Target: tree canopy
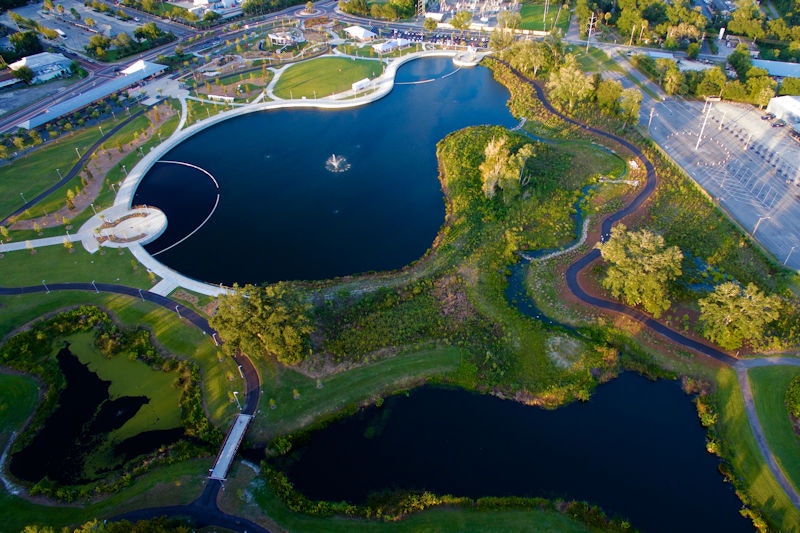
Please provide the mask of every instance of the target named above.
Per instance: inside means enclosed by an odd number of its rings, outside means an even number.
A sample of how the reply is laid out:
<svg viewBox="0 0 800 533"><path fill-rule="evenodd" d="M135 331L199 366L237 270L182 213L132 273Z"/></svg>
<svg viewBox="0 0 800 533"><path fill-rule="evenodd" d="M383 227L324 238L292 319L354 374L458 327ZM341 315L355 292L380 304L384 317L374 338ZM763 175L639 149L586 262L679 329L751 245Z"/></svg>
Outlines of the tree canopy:
<svg viewBox="0 0 800 533"><path fill-rule="evenodd" d="M487 145L484 151L485 158L479 167L483 183L483 192L489 198L493 197L497 188L502 189L509 199L517 196L521 185L524 185L525 176L524 171L527 159L533 155L533 147L530 143L522 146L515 154L511 154L506 142L507 137L493 137Z"/></svg>
<svg viewBox="0 0 800 533"><path fill-rule="evenodd" d="M644 229L637 231L628 231L624 225L618 224L612 228L611 235L608 241L598 245L603 258L609 265L602 284L616 298L620 298L628 304L633 306L640 305L657 318L670 307L671 302L668 296L668 283L680 276L683 254L677 246L666 247L663 237Z"/></svg>
<svg viewBox="0 0 800 533"><path fill-rule="evenodd" d="M577 62L576 56L572 54L567 54L560 68L551 73L547 86L553 99L561 104L566 106L571 113L573 111L575 104L588 98L594 93L594 81L592 77L584 74Z"/></svg>
<svg viewBox="0 0 800 533"><path fill-rule="evenodd" d="M246 354L253 357L273 355L283 364L294 365L305 359L310 344L309 336L313 329L309 314L310 306L300 300L287 284L280 283L261 287L248 284L242 287L235 285L233 291L218 298L218 310L209 322L222 336L224 350L228 353L235 353L240 350Z"/></svg>
<svg viewBox="0 0 800 533"><path fill-rule="evenodd" d="M719 285L706 297L699 300L700 320L703 325L703 333L706 338L729 350L740 348L745 341L756 342L762 339L767 325L778 318L781 301L777 295L766 296L752 282L745 288L734 282L727 282Z"/></svg>

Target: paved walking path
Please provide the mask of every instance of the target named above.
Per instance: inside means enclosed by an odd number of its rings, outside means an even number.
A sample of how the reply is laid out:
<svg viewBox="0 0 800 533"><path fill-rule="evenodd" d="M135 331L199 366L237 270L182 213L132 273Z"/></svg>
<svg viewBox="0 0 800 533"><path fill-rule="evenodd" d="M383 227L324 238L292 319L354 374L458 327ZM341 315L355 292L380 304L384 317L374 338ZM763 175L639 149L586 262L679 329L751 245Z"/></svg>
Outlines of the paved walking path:
<svg viewBox="0 0 800 533"><path fill-rule="evenodd" d="M595 240L590 251L577 259L567 268L566 281L568 289L581 301L594 306L629 316L678 345L712 358L732 367L736 370L743 396L747 416L752 431L767 465L775 478L795 507L800 509L800 494L778 464L769 446L757 415L752 396L747 370L754 367L772 365L785 365L800 366L800 358L788 357L780 357L751 360L739 360L711 346L688 337L656 321L644 313L617 302L605 300L587 292L580 284L579 275L600 257L600 251L594 247ZM610 236L611 227L623 218L637 211L648 199L655 190L658 180L653 164L640 149L626 140L608 132L590 126L564 115L550 104L540 84L515 71L519 77L532 85L546 110L568 123L572 124L596 135L610 139L624 146L643 162L647 172L645 186L633 200L621 210L607 216L601 223L601 231L598 241L603 242Z"/></svg>

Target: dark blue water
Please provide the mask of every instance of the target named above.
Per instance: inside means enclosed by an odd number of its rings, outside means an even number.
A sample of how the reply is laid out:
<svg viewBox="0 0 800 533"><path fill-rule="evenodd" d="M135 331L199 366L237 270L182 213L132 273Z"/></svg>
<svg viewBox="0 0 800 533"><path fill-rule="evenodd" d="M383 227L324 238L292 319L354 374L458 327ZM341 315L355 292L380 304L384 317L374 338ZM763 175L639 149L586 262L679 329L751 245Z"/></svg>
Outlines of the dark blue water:
<svg viewBox="0 0 800 533"><path fill-rule="evenodd" d="M632 521L633 526L645 532L753 531L748 522L739 515L740 501L718 471L719 460L705 451L705 436L691 402L675 382L652 382L630 373L599 387L590 401L549 411L460 390L426 387L387 399L381 408L371 407L312 434L308 442L291 453L283 468L296 488L311 498L364 503L371 492L396 489L423 490L471 497L513 495L585 500Z"/></svg>
<svg viewBox="0 0 800 533"><path fill-rule="evenodd" d="M183 243L156 258L188 276L215 283L274 282L279 280L318 279L400 268L421 257L432 243L444 219L444 203L438 176L435 146L446 134L470 125L487 124L513 125L514 121L505 106L509 93L493 80L487 68L455 70L450 59L415 60L399 69L398 84L389 96L361 108L337 111L307 110L266 111L232 119L200 132L165 155L163 159L191 162L211 172L220 183L220 203L214 215L204 227ZM168 230L147 249L154 254L187 236L208 215L217 193L210 180L199 172L175 165L158 164L143 180L133 201L160 207L168 215ZM344 156L351 165L347 172L333 173L325 169L325 161L333 154ZM435 78L431 83L403 84Z"/></svg>
<svg viewBox="0 0 800 533"><path fill-rule="evenodd" d="M140 410L150 400L145 396L109 398L110 381L102 380L84 364L67 348L63 348L57 355L59 367L66 380L66 386L59 396L59 405L27 447L12 456L9 463L10 472L20 479L35 483L45 478L67 485L79 484L97 479L86 475L84 467L88 457L110 432L122 426ZM177 441L183 436L183 427L156 442L152 439L145 443L138 439L133 447L125 446L129 439L117 446L115 450L119 463L138 454L151 452L159 446Z"/></svg>

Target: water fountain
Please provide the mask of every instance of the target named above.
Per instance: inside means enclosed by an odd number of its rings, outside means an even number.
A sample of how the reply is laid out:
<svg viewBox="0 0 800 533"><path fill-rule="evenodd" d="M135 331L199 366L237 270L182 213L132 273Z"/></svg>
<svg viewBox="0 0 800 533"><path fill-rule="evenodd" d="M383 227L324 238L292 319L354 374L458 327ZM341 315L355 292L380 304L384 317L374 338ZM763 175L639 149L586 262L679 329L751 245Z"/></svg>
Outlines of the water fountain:
<svg viewBox="0 0 800 533"><path fill-rule="evenodd" d="M347 171L351 166L349 162L342 156L338 156L332 153L331 157L326 160L325 166L328 171L338 173Z"/></svg>

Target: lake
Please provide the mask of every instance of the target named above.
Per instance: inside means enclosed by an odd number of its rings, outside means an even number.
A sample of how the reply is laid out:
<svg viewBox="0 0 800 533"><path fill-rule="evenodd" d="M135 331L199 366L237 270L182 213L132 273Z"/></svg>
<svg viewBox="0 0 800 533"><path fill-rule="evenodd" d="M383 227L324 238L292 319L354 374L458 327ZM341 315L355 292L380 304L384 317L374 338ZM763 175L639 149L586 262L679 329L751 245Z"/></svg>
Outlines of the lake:
<svg viewBox="0 0 800 533"><path fill-rule="evenodd" d="M286 280L318 280L367 272L398 269L420 258L429 249L444 220L444 200L437 174L436 143L449 133L470 125L489 124L512 126L515 122L506 108L507 90L495 82L487 68L457 70L448 58L414 60L399 69L396 88L387 96L366 106L345 110L270 110L234 118L205 129L165 154L162 160L191 163L211 173L219 184L219 202L214 211L218 191L212 180L198 169L171 163L157 163L144 178L135 195L134 204L156 205L166 213L169 227L161 237L146 247L157 259L189 277L213 283L256 283ZM345 158L350 167L345 172L330 172L325 163L333 155Z"/></svg>

